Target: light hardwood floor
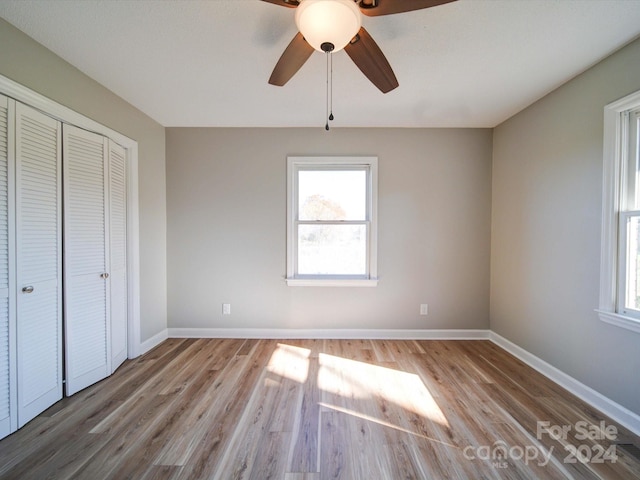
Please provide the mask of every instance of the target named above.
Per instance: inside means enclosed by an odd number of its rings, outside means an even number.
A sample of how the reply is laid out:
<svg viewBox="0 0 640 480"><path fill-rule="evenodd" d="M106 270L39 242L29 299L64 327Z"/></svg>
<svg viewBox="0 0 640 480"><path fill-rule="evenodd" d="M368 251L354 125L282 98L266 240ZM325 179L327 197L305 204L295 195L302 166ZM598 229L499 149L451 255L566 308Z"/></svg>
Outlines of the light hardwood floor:
<svg viewBox="0 0 640 480"><path fill-rule="evenodd" d="M0 443L0 478L33 479L57 478L106 479L185 479L189 478L314 480L333 479L361 480L522 478L527 479L640 479L639 438L488 341L424 341L169 339L146 355L124 364L113 376L61 402Z"/></svg>

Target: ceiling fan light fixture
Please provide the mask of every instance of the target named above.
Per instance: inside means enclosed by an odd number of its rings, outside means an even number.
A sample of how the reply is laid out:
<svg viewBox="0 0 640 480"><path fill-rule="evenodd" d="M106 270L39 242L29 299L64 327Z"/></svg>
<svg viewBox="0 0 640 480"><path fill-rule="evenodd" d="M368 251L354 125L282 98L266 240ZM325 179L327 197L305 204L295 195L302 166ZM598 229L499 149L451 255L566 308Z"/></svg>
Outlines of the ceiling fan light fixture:
<svg viewBox="0 0 640 480"><path fill-rule="evenodd" d="M317 51L327 51L327 47L321 45L329 43L334 46L333 52L343 49L358 32L361 26L361 14L357 4L354 0L302 0L296 9L295 20L298 29L308 43Z"/></svg>

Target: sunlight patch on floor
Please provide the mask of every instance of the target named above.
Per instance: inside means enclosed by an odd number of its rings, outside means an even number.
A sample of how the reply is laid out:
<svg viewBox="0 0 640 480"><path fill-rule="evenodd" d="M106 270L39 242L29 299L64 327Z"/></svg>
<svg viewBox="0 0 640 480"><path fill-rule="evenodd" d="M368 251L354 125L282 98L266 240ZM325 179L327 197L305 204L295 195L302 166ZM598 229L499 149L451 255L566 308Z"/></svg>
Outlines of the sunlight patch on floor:
<svg viewBox="0 0 640 480"><path fill-rule="evenodd" d="M301 383L306 382L308 377L310 350L294 346L279 343L276 349L273 353L266 368L267 372Z"/></svg>
<svg viewBox="0 0 640 480"><path fill-rule="evenodd" d="M373 399L394 404L405 410L445 426L449 426L445 416L420 378L414 374L326 354L319 354L320 367L318 375L318 387L323 391L350 399Z"/></svg>

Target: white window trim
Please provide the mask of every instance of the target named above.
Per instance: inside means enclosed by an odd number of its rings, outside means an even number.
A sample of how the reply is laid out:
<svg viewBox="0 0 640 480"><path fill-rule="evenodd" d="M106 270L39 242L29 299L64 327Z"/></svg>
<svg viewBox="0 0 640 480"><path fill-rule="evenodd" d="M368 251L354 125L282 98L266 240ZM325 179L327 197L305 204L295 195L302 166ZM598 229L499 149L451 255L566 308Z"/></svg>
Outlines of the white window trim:
<svg viewBox="0 0 640 480"><path fill-rule="evenodd" d="M287 269L286 282L288 286L343 287L374 287L378 285L377 266L377 214L378 176L377 167L378 161L377 157L342 156L338 157L309 157L289 156L287 160ZM370 170L370 206L371 212L368 262L369 270L368 278L356 278L340 277L332 278L327 276L317 277L304 276L296 278L294 268L296 242L294 222L296 191L296 167L301 165L311 165L334 166L343 167L347 165L367 166Z"/></svg>
<svg viewBox="0 0 640 480"><path fill-rule="evenodd" d="M640 333L640 320L617 312L618 263L619 214L621 210L621 198L623 171L622 159L626 157L626 152L628 148L626 124L623 113L640 107L640 90L605 106L604 111L603 172L602 230L601 235L601 262L599 307L596 311L602 321L633 331Z"/></svg>

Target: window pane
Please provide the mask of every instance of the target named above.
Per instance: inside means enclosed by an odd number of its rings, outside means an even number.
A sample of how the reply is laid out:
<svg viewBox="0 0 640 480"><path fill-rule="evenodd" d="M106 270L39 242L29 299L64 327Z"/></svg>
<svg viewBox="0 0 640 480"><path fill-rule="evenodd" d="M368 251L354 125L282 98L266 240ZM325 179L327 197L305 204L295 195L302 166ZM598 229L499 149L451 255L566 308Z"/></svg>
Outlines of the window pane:
<svg viewBox="0 0 640 480"><path fill-rule="evenodd" d="M323 225L298 225L298 275L366 275L366 225Z"/></svg>
<svg viewBox="0 0 640 480"><path fill-rule="evenodd" d="M639 263L640 259L640 217L633 216L628 219L627 242L627 267L626 298L625 303L627 308L640 310L640 267Z"/></svg>
<svg viewBox="0 0 640 480"><path fill-rule="evenodd" d="M366 220L366 200L367 172L363 170L299 170L298 175L298 211L300 220Z"/></svg>
<svg viewBox="0 0 640 480"><path fill-rule="evenodd" d="M628 187L634 195L633 196L633 204L629 207L636 210L640 209L640 117L639 113L632 113L631 117L630 134L630 141L631 139L629 154L632 165L631 173L633 185Z"/></svg>

